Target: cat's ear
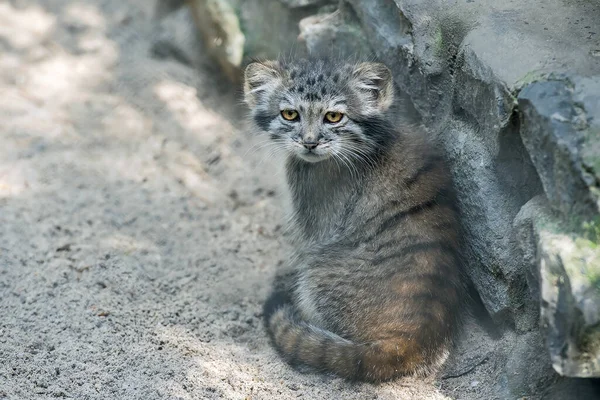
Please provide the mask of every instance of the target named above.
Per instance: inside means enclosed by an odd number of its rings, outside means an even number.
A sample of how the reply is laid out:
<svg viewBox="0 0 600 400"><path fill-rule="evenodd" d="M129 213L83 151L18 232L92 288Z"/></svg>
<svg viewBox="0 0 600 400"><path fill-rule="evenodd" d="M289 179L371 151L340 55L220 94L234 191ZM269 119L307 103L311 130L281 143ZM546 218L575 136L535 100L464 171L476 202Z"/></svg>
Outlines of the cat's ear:
<svg viewBox="0 0 600 400"><path fill-rule="evenodd" d="M354 88L356 93L364 104L369 112L375 111L382 112L387 110L393 102L394 96L394 91L393 80L391 72L383 63L364 62L356 65L352 73L352 83L350 87Z"/></svg>
<svg viewBox="0 0 600 400"><path fill-rule="evenodd" d="M244 98L246 103L251 107L256 106L264 96L268 95L270 90L276 87L282 80L282 75L279 63L276 61L266 61L262 62L252 62L246 67L244 75Z"/></svg>

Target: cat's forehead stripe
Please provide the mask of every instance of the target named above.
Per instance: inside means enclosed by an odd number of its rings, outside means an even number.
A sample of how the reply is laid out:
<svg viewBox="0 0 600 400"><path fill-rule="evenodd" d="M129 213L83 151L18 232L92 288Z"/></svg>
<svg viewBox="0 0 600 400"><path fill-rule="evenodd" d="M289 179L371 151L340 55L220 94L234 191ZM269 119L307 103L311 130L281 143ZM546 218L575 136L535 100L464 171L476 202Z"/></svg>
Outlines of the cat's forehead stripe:
<svg viewBox="0 0 600 400"><path fill-rule="evenodd" d="M329 95L339 94L339 85L333 82L333 78L329 77L322 73L321 73L314 77L308 76L304 78L293 74L289 74L291 79L287 81L287 92L293 95L296 95L303 100L314 101L320 101ZM292 75L296 76L292 79Z"/></svg>

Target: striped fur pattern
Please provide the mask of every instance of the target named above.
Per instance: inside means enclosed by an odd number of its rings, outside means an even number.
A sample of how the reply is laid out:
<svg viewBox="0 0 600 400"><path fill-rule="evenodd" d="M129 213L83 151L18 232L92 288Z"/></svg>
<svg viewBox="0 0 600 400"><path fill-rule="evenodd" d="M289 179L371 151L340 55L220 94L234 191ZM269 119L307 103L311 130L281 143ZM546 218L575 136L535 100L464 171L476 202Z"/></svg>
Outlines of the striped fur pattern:
<svg viewBox="0 0 600 400"><path fill-rule="evenodd" d="M460 324L460 313L465 296L465 285L460 269L461 236L451 180L442 156L417 132L392 126L389 110L394 98L391 72L384 65L376 63L347 64L305 60L293 62L259 62L248 65L245 75L245 98L257 126L287 158L286 170L293 206L291 221L295 249L287 282L279 286L265 305L265 322L275 347L290 364L307 366L353 380L383 381L404 375L433 373L445 361ZM330 123L323 116L332 111L344 114L338 123ZM295 110L299 116L291 122L282 116L282 110Z"/></svg>

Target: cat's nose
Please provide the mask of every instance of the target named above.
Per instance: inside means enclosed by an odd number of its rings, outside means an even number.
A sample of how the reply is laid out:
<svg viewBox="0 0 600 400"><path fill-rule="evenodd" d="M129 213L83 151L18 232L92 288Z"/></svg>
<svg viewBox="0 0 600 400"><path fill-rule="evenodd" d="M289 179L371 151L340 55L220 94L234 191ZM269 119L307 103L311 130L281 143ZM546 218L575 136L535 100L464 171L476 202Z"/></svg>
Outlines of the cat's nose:
<svg viewBox="0 0 600 400"><path fill-rule="evenodd" d="M306 149L311 150L315 149L318 145L318 143L316 142L303 142L303 145Z"/></svg>

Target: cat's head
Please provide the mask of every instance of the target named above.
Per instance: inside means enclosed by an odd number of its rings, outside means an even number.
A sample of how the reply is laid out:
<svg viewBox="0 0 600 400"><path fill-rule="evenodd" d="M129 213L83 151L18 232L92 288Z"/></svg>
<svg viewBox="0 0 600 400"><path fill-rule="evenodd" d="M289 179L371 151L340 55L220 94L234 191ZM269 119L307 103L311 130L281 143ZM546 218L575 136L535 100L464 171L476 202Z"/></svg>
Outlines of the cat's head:
<svg viewBox="0 0 600 400"><path fill-rule="evenodd" d="M246 102L250 108L253 120L260 129L270 135L270 139L279 147L307 162L318 162L333 156L342 163L358 159L368 160L372 152L382 145L382 135L389 135L382 127L383 115L393 102L394 89L390 70L384 64L367 62L356 64L335 64L320 60L312 62L304 60L291 63L272 61L250 63L245 71L244 93Z"/></svg>

